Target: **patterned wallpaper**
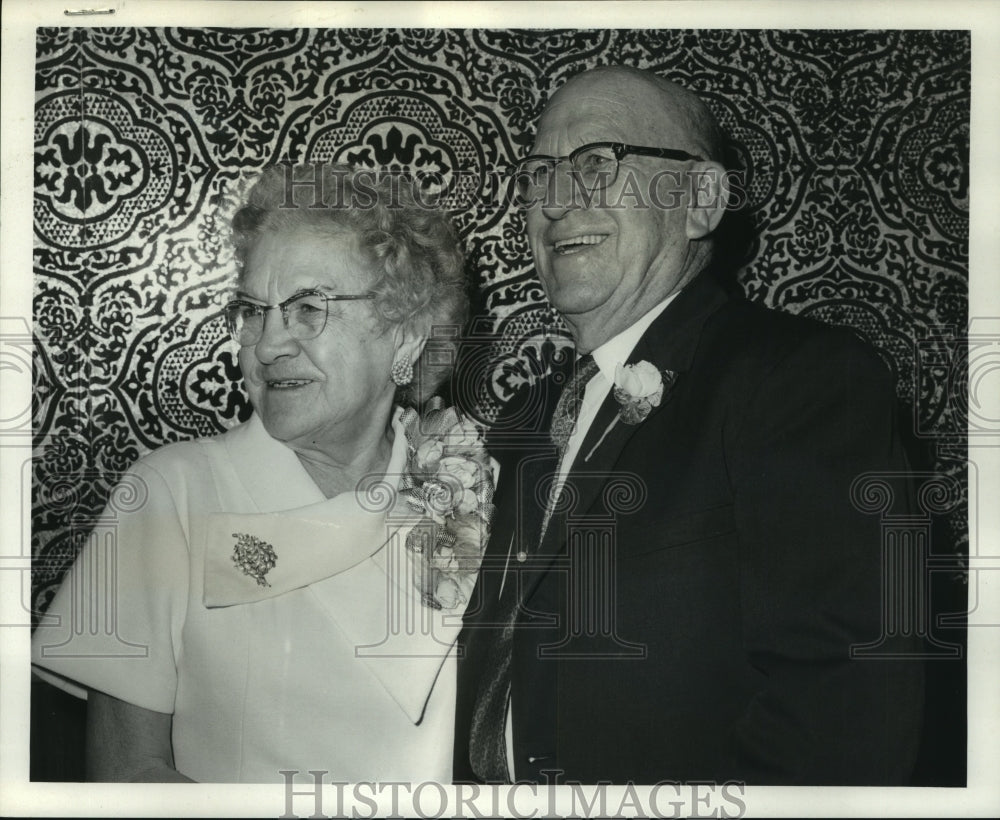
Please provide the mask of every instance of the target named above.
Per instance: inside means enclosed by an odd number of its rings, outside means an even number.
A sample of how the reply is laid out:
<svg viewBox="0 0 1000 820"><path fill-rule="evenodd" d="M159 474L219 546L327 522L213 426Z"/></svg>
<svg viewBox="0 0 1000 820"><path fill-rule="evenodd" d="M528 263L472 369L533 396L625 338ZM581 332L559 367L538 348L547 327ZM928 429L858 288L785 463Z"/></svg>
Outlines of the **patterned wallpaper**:
<svg viewBox="0 0 1000 820"><path fill-rule="evenodd" d="M38 29L35 131L34 367L33 597L41 611L106 501L117 476L142 454L165 443L215 433L247 417L249 410L231 345L217 316L234 269L227 222L256 171L276 160L326 158L411 169L440 189L467 245L469 271L480 291L473 334L484 352L461 386L489 416L520 381L543 373L554 346L544 339L565 340L533 275L519 211L510 206L506 168L530 147L534 119L550 93L581 68L614 62L653 68L702 94L727 130L746 179L749 219L756 234L736 278L750 299L862 331L893 366L909 427L930 452L932 469L954 479L943 517L950 550L964 548L964 391L956 336L967 324L970 46L966 31L636 31L151 29Z"/></svg>

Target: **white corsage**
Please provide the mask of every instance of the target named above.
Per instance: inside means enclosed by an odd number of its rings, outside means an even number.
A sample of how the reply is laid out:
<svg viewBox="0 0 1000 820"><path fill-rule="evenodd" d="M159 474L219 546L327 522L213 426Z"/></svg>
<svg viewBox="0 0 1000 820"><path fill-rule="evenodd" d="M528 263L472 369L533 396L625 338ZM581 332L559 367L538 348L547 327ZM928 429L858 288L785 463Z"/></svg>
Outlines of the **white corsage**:
<svg viewBox="0 0 1000 820"><path fill-rule="evenodd" d="M675 381L677 373L669 369L659 370L650 362L643 360L631 365L617 364L612 394L620 406L619 412L604 431L599 439L586 456L584 461L588 461L619 420L628 425L638 425L648 417L652 409L660 405L665 392Z"/></svg>
<svg viewBox="0 0 1000 820"><path fill-rule="evenodd" d="M485 449L482 432L472 421L463 417L453 408L446 408L438 401L421 416L408 423L408 459L401 487L411 508L423 516L407 537L406 546L417 563L416 581L424 604L432 608L450 610L467 603L474 587L488 538L493 511L492 501L494 481L491 459Z"/></svg>

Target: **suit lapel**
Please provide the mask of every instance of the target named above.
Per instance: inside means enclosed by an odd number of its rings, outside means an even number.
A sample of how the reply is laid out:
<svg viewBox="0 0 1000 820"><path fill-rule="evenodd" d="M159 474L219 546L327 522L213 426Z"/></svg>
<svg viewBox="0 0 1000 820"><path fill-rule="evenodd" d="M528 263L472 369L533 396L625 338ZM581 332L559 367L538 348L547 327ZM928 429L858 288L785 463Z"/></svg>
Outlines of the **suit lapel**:
<svg viewBox="0 0 1000 820"><path fill-rule="evenodd" d="M553 515L537 555L528 572L522 594L528 598L565 543L567 518L586 514L594 505L613 473L623 449L642 426L654 423L655 418L673 398L673 389L689 370L705 323L727 300L726 294L707 271L695 279L656 319L640 339L628 360L628 365L644 360L653 363L660 370L673 370L678 378L665 392L660 405L652 409L648 417L637 425L626 424L620 420L608 429L618 415L620 407L611 390L605 399L587 433L567 478L567 483L572 482L577 499L570 508Z"/></svg>

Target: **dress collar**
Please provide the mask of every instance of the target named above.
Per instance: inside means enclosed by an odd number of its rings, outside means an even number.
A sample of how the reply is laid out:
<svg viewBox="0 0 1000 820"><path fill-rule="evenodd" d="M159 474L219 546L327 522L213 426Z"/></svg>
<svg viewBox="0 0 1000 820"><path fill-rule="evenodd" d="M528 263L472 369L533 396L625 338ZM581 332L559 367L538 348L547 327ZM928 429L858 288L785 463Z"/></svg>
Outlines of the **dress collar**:
<svg viewBox="0 0 1000 820"><path fill-rule="evenodd" d="M222 440L236 475L252 499L259 512L275 512L291 510L308 505L322 503L327 499L300 461L294 450L268 434L259 415L254 411L249 421L225 434ZM388 474L399 475L405 463L406 449L406 436L402 420L403 408L396 406L391 421L394 439Z"/></svg>
<svg viewBox="0 0 1000 820"><path fill-rule="evenodd" d="M419 518L395 489L406 466L408 443L402 409L396 408L392 420L394 435L392 455L382 484L362 501L353 491L325 499L292 450L269 436L258 417L223 437L233 465L260 512L247 514L220 513L209 516L206 547L204 601L209 608L250 604L300 589L306 591L322 606L362 662L414 724L420 723L438 676L461 627L461 612L436 611L423 608L405 542L405 530ZM269 586L263 586L236 568L233 562L234 533L252 534L273 547L277 560L264 579ZM391 629L392 616L401 617L408 628Z"/></svg>
<svg viewBox="0 0 1000 820"><path fill-rule="evenodd" d="M376 553L387 541L386 516L405 510L405 500L396 492L407 461L407 435L401 419L402 409L396 408L392 421L395 436L389 465L383 478L373 476L374 493L343 492L327 500L291 449L269 436L256 413L247 424L223 437L236 478L242 483L258 512L221 511L208 516L203 601L208 608L251 603L309 585L350 568ZM238 545L243 557L239 566L234 558ZM263 569L253 569L254 562L264 561Z"/></svg>

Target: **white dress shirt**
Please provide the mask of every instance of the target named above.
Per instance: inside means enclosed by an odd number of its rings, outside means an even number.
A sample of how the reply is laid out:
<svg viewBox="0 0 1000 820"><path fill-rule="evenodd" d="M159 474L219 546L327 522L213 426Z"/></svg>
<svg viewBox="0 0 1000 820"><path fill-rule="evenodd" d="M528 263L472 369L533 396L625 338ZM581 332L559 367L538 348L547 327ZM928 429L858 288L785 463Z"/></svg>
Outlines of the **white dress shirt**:
<svg viewBox="0 0 1000 820"><path fill-rule="evenodd" d="M652 323L681 291L677 291L661 302L628 328L593 350L592 355L599 369L586 385L578 419L561 460L554 498L558 498L572 466L580 453L580 449L601 406L607 397L614 383L616 369L619 364L625 364L640 339ZM512 711L508 700L505 734L509 777L515 783L512 727Z"/></svg>

